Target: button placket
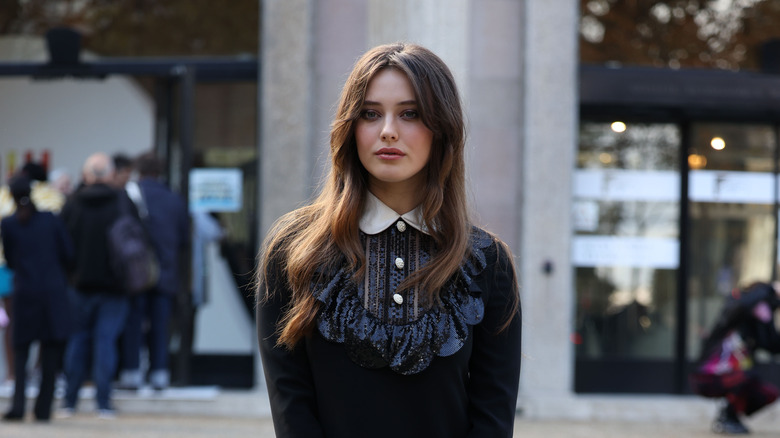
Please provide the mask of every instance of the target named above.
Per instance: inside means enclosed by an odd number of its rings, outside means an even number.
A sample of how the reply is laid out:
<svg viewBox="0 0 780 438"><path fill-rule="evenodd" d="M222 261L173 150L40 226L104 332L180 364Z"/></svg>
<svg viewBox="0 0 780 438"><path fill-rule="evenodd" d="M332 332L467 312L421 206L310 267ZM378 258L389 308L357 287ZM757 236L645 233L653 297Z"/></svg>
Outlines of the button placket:
<svg viewBox="0 0 780 438"><path fill-rule="evenodd" d="M403 233L407 230L407 224L400 218L395 225L398 232ZM396 257L394 261L395 266L397 270L403 270L405 266L405 260L401 257ZM404 296L397 292L393 294L393 301L398 305L402 305L404 302Z"/></svg>

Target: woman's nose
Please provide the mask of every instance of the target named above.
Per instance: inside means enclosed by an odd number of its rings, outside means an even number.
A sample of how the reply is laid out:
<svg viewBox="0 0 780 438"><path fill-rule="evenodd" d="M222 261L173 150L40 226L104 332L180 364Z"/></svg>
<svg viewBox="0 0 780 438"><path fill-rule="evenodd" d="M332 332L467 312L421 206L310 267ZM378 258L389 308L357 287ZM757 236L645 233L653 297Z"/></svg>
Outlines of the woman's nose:
<svg viewBox="0 0 780 438"><path fill-rule="evenodd" d="M381 140L388 142L396 141L398 138L397 130L396 130L393 122L387 121L383 126L381 134Z"/></svg>

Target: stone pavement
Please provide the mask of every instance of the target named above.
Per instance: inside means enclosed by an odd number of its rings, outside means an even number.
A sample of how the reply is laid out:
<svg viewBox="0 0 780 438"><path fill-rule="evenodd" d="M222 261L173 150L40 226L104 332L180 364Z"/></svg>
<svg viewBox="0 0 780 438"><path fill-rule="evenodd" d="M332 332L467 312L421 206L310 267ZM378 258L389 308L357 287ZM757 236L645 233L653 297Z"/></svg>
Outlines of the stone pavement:
<svg viewBox="0 0 780 438"><path fill-rule="evenodd" d="M45 425L29 421L22 423L0 423L0 437L9 438L166 438L228 437L233 438L274 438L271 421L267 418L225 417L211 417L184 415L170 415L132 414L122 415L113 420L101 420L89 412L65 419L57 419ZM691 422L655 423L651 422L619 421L530 420L519 417L516 423L514 437L537 438L692 438L716 436L708 431L708 424L698 424ZM753 427L752 437L778 437L778 431L759 426Z"/></svg>
<svg viewBox="0 0 780 438"><path fill-rule="evenodd" d="M120 415L112 420L98 419L94 412L94 389L86 386L82 391L79 412L71 418L55 419L48 423L36 423L29 418L23 423L0 423L0 438L112 438L116 437L169 438L227 437L232 438L274 438L267 397L263 390L226 390L215 387L170 388L162 392L144 388L139 391L114 391L114 400ZM713 402L693 397L655 396L578 396L570 400L543 400L539 397L521 402L525 413L517 417L514 436L533 438L694 438L716 436L708 430L716 407ZM780 403L745 422L755 437L780 437ZM0 387L0 413L6 412L10 403L8 389ZM34 388L30 388L27 395L30 408L35 394Z"/></svg>

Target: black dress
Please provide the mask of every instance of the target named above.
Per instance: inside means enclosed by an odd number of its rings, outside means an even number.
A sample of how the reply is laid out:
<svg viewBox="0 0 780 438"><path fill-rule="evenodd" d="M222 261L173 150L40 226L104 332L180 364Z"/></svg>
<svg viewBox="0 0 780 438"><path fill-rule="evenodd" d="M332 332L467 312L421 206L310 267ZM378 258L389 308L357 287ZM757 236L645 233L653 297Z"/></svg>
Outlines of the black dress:
<svg viewBox="0 0 780 438"><path fill-rule="evenodd" d="M367 256L366 275L358 284L346 267L323 273L311 289L322 304L315 331L290 351L276 345L277 322L291 294L278 267L280 260L271 260L271 270L260 292L275 290L271 300L259 302L257 310L259 343L277 437L393 438L493 438L512 437L521 358L521 319L518 313L506 331L498 331L509 318L516 281L509 256L491 235L475 227L471 236L471 255L443 289L439 302L427 302L419 289L393 296L399 283L427 261L434 247L432 238L401 219L375 236L360 232Z"/></svg>

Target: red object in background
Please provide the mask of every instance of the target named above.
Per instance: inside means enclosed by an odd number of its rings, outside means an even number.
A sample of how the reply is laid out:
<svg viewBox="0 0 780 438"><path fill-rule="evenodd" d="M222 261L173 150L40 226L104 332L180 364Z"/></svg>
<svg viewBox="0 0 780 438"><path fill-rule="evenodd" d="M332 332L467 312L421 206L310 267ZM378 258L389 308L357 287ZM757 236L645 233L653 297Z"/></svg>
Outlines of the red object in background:
<svg viewBox="0 0 780 438"><path fill-rule="evenodd" d="M25 152L24 163L26 164L31 162L32 160L32 151L29 151L29 150Z"/></svg>
<svg viewBox="0 0 780 438"><path fill-rule="evenodd" d="M41 160L41 164L48 173L49 170L50 153L48 150L44 150L42 153Z"/></svg>

